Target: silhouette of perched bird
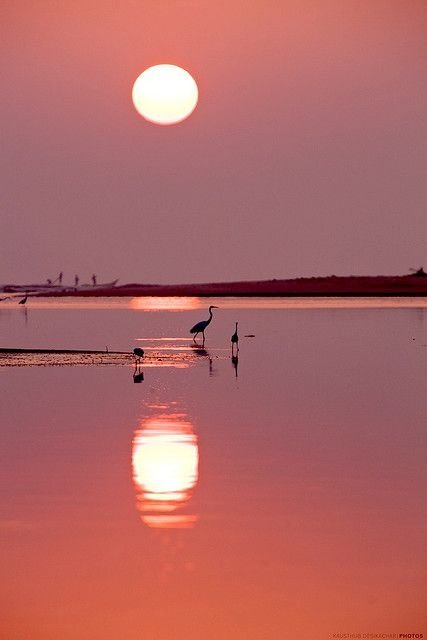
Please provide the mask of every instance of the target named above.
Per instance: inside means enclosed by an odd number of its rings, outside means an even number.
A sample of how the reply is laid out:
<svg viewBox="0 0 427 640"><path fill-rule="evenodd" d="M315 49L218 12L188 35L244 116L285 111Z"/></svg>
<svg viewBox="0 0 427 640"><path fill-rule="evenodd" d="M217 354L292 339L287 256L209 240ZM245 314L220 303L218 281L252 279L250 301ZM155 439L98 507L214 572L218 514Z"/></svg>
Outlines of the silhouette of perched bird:
<svg viewBox="0 0 427 640"><path fill-rule="evenodd" d="M28 298L28 294L18 302L20 303L18 304L22 304L22 305L26 304Z"/></svg>
<svg viewBox="0 0 427 640"><path fill-rule="evenodd" d="M135 348L133 351L133 353L135 357L139 362L144 356L144 350L140 348Z"/></svg>
<svg viewBox="0 0 427 640"><path fill-rule="evenodd" d="M201 321L196 324L190 329L190 333L195 335L193 337L194 342L196 338L199 333L202 333L203 337L203 342L205 339L205 333L204 333L207 327L210 323L212 319L213 316L212 311L213 308L218 308L218 307L214 305L210 305L212 306L209 306L209 315L210 313L208 320L202 321Z"/></svg>
<svg viewBox="0 0 427 640"><path fill-rule="evenodd" d="M237 350L239 350L238 341L239 343L238 330L238 322L236 322L235 325L235 331L233 335L231 336L232 350L234 349L234 345L237 345Z"/></svg>

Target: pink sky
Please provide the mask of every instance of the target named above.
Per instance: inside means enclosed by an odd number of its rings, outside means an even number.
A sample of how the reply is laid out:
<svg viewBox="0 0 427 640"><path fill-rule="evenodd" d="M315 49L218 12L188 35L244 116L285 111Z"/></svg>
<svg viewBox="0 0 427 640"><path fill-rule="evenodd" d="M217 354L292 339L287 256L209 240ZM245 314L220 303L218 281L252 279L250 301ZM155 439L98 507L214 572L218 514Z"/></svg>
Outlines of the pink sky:
<svg viewBox="0 0 427 640"><path fill-rule="evenodd" d="M85 282L94 271L101 280L172 282L290 277L302 275L401 273L426 262L427 4L422 0L313 0L251 1L137 0L120 3L68 1L5 2L0 10L2 159L0 282L46 280L63 270L69 282L77 272ZM149 65L168 62L190 70L199 85L200 103L191 117L179 126L161 127L145 122L131 106L131 88L136 76Z"/></svg>

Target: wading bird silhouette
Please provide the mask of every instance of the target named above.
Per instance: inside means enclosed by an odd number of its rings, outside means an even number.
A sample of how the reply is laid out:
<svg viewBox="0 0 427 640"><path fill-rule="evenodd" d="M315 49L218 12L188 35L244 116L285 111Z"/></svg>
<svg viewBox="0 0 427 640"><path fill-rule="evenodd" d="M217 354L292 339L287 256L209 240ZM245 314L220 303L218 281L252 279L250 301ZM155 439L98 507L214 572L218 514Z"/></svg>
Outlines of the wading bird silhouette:
<svg viewBox="0 0 427 640"><path fill-rule="evenodd" d="M135 348L133 351L133 353L135 357L135 361L139 363L144 356L144 350L140 348Z"/></svg>
<svg viewBox="0 0 427 640"><path fill-rule="evenodd" d="M234 347L236 344L237 348L237 353L239 350L239 344L238 329L238 322L236 322L235 325L235 331L233 335L231 336L232 354L234 353Z"/></svg>
<svg viewBox="0 0 427 640"><path fill-rule="evenodd" d="M218 307L214 305L210 305L212 306L209 306L209 315L210 313L208 320L198 322L190 329L190 333L195 335L193 337L194 343L196 340L196 338L199 333L202 333L203 337L203 344L205 340L205 333L204 333L207 327L210 323L212 319L213 316L212 311L213 308L218 308Z"/></svg>

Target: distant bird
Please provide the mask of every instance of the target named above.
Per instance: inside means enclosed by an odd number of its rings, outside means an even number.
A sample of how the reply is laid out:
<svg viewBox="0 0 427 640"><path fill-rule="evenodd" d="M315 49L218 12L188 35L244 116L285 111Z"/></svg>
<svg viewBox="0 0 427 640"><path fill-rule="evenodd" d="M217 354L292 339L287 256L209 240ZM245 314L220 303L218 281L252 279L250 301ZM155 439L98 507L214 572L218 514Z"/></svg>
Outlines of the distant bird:
<svg viewBox="0 0 427 640"><path fill-rule="evenodd" d="M26 304L28 298L28 294L18 302L20 303L18 304L22 304L22 305Z"/></svg>
<svg viewBox="0 0 427 640"><path fill-rule="evenodd" d="M138 362L144 357L144 350L140 348L135 348L133 351L133 353Z"/></svg>
<svg viewBox="0 0 427 640"><path fill-rule="evenodd" d="M213 308L218 308L217 306L213 305L212 304L209 308L209 315L210 313L208 320L202 321L201 321L196 324L190 329L190 333L195 335L193 337L194 342L196 338L199 333L202 333L203 337L203 343L205 339L205 333L204 333L207 327L210 323L212 319L213 316L212 311Z"/></svg>
<svg viewBox="0 0 427 640"><path fill-rule="evenodd" d="M234 334L231 337L232 351L234 351L234 345L238 346L237 347L237 351L239 350L239 346L238 344L239 340L238 333L238 322L236 322L235 325L235 330Z"/></svg>

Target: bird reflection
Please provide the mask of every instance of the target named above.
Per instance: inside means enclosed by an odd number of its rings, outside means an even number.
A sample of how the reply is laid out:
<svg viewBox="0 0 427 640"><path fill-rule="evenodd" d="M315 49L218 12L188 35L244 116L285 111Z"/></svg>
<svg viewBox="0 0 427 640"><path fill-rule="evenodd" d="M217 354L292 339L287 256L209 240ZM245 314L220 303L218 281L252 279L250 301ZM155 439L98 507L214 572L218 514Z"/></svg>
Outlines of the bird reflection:
<svg viewBox="0 0 427 640"><path fill-rule="evenodd" d="M135 348L133 351L133 355L135 359L135 369L133 375L133 383L140 383L144 381L144 374L141 368L141 361L144 356L144 350L140 348Z"/></svg>
<svg viewBox="0 0 427 640"><path fill-rule="evenodd" d="M204 356L208 358L209 366L209 375L211 376L215 375L215 371L213 367L213 360L208 351L203 346L196 343L191 345L190 345L193 351L193 353L199 356Z"/></svg>
<svg viewBox="0 0 427 640"><path fill-rule="evenodd" d="M207 350L205 349L203 345L200 345L196 343L190 345L193 351L196 355L203 356L209 356L209 354Z"/></svg>
<svg viewBox="0 0 427 640"><path fill-rule="evenodd" d="M234 366L235 374L236 379L238 376L238 367L239 357L236 353L236 355L232 355L231 360L233 368Z"/></svg>
<svg viewBox="0 0 427 640"><path fill-rule="evenodd" d="M133 373L133 381L135 384L142 383L144 380L144 374L142 370L138 367L135 367L135 369Z"/></svg>
<svg viewBox="0 0 427 640"><path fill-rule="evenodd" d="M192 424L184 414L176 413L163 413L143 420L139 429L135 432L132 445L132 459L133 479L137 494L137 508L141 513L141 519L147 526L155 528L192 528L198 519L196 515L189 513L189 503L198 480L198 443Z"/></svg>
<svg viewBox="0 0 427 640"><path fill-rule="evenodd" d="M26 325L28 325L28 308L29 307L25 306L23 307L22 308L22 312L24 319L25 326Z"/></svg>

